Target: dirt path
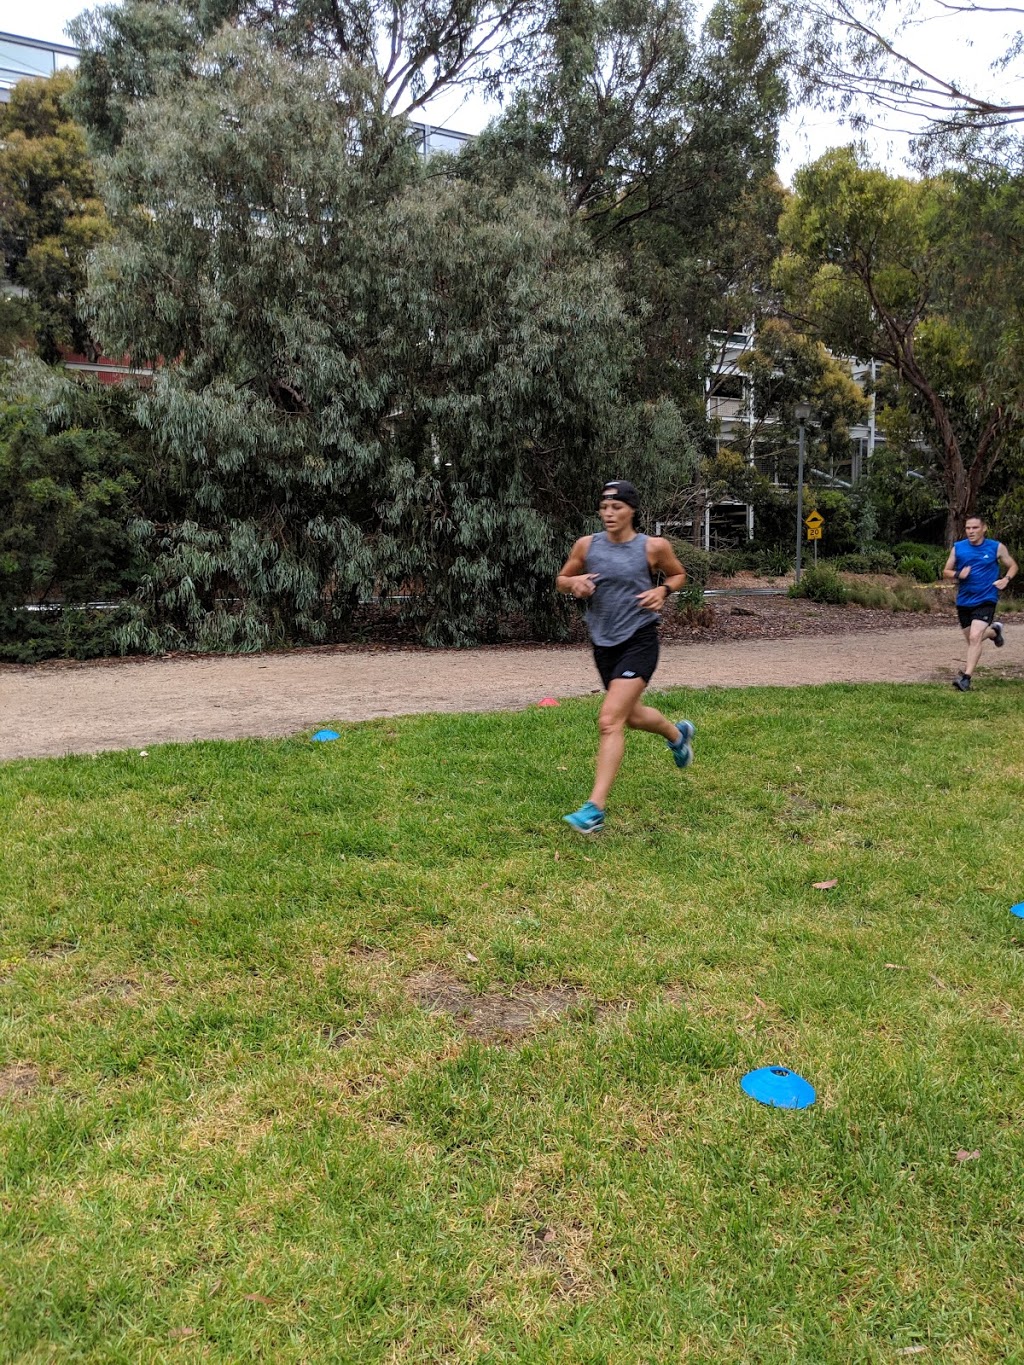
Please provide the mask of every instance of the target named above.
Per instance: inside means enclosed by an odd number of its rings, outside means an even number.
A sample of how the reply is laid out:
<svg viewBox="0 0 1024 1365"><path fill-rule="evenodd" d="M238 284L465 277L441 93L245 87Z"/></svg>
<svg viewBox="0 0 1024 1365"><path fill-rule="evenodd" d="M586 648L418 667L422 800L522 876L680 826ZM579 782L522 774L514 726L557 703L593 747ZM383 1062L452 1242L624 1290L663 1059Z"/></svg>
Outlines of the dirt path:
<svg viewBox="0 0 1024 1365"><path fill-rule="evenodd" d="M521 709L545 696L572 697L595 691L597 681L588 651L581 647L430 652L418 650L357 651L306 651L277 655L117 661L64 667L10 668L0 671L0 760L148 746L159 742L282 736L328 723L419 712ZM962 661L960 633L949 626L794 639L663 646L657 686L792 686L827 682L948 681ZM1009 632L1001 655L987 649L985 659L990 672L1024 678L1024 630Z"/></svg>

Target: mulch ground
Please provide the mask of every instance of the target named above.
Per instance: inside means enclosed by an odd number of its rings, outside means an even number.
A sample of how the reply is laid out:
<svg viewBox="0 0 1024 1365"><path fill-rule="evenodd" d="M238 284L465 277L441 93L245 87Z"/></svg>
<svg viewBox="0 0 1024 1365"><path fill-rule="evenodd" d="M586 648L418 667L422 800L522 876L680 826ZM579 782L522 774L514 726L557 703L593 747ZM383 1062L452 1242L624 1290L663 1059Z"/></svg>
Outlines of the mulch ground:
<svg viewBox="0 0 1024 1365"><path fill-rule="evenodd" d="M824 636L901 629L932 627L952 618L952 610L935 608L927 612L897 612L856 607L816 604L803 599L746 597L713 601L711 622L707 624L694 624L682 613L673 613L663 619L660 633L663 641L677 644L790 638L796 636Z"/></svg>

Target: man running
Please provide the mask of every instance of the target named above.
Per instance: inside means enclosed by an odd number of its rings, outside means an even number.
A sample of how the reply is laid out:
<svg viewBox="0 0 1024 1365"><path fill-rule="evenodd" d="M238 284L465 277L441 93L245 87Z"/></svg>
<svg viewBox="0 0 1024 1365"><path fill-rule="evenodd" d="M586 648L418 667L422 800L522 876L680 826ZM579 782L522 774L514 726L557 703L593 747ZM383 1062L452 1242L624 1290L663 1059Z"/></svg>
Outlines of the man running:
<svg viewBox="0 0 1024 1365"><path fill-rule="evenodd" d="M616 479L604 485L598 510L605 531L578 539L556 580L558 591L588 601L586 618L596 664L607 693L598 718L599 743L594 784L588 801L578 810L563 818L581 833L598 833L604 826L606 801L623 758L626 727L663 735L680 769L692 763L693 723L683 720L674 725L657 710L642 704L641 697L655 670L659 654L657 619L669 596L686 582L685 570L666 539L640 534L633 525L639 497L632 483Z"/></svg>
<svg viewBox="0 0 1024 1365"><path fill-rule="evenodd" d="M967 641L966 666L952 683L961 692L968 691L986 639L991 639L997 649L1004 645L1002 624L993 620L998 597L1017 573L1018 566L1003 544L986 537L987 526L981 517L969 516L965 525L966 538L954 543L943 571L944 578L957 582L956 606L960 625ZM999 576L1000 567L1005 571Z"/></svg>

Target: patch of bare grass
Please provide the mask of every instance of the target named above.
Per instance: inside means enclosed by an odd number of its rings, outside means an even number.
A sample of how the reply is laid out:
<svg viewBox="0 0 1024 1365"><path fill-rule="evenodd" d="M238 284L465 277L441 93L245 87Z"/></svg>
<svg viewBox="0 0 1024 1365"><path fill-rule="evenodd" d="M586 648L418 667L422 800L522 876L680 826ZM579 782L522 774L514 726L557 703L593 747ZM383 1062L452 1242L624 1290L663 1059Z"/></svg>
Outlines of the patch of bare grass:
<svg viewBox="0 0 1024 1365"><path fill-rule="evenodd" d="M436 969L417 973L407 983L411 998L429 1013L447 1015L454 1019L468 1036L485 1042L518 1041L545 1023L568 1015L586 1006L586 998L577 988L566 986L535 988L516 987L506 992L496 991L478 993L447 971Z"/></svg>
<svg viewBox="0 0 1024 1365"><path fill-rule="evenodd" d="M33 1064L21 1062L12 1062L0 1068L0 1099L9 1098L26 1098L38 1089L40 1082L40 1074L38 1068Z"/></svg>

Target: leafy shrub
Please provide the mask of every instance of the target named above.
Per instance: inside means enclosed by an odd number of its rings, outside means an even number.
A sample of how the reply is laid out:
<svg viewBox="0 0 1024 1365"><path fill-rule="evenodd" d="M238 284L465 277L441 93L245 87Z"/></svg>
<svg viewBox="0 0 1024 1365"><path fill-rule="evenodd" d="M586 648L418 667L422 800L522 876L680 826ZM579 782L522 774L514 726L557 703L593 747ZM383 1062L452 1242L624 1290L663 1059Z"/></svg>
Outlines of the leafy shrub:
<svg viewBox="0 0 1024 1365"><path fill-rule="evenodd" d="M859 541L854 514L854 507L849 494L836 489L815 487L807 490L807 502L805 506L805 515L812 507L824 517L823 537L819 548L831 557L838 553L850 553L858 549Z"/></svg>
<svg viewBox="0 0 1024 1365"><path fill-rule="evenodd" d="M859 574L892 574L896 572L896 560L892 553L883 550L846 554L830 560L831 565L838 571Z"/></svg>
<svg viewBox="0 0 1024 1365"><path fill-rule="evenodd" d="M745 546L728 552L735 560L737 564L737 571L756 572L762 550L749 543Z"/></svg>
<svg viewBox="0 0 1024 1365"><path fill-rule="evenodd" d="M775 547L763 550L758 553L755 562L754 572L763 577L777 577L787 575L793 568L793 558L789 551L781 547Z"/></svg>
<svg viewBox="0 0 1024 1365"><path fill-rule="evenodd" d="M902 575L911 577L922 583L930 583L935 581L941 571L936 569L935 561L926 558L915 556L907 556L900 559L898 566L898 572Z"/></svg>
<svg viewBox="0 0 1024 1365"><path fill-rule="evenodd" d="M121 421L128 423L128 396L58 378L44 380L51 392L33 395L17 391L22 376L16 372L4 376L10 384L7 401L0 397L0 658L26 663L53 656L88 658L117 652L114 632L124 623L117 612L90 610L89 603L120 601L132 592L143 570L127 530L143 463L139 449L117 429ZM28 603L51 607L44 611L24 611Z"/></svg>
<svg viewBox="0 0 1024 1365"><path fill-rule="evenodd" d="M680 591L677 596L677 611L687 625L706 628L713 624L715 617L714 609L706 601L703 587L689 582Z"/></svg>
<svg viewBox="0 0 1024 1365"><path fill-rule="evenodd" d="M127 613L123 606L108 611L83 607L60 607L39 611L0 606L0 661L29 664L56 657L84 660L120 654L119 631L125 625Z"/></svg>
<svg viewBox="0 0 1024 1365"><path fill-rule="evenodd" d="M711 551L710 558L711 572L719 576L729 578L734 576L746 567L746 560L742 552L730 550Z"/></svg>
<svg viewBox="0 0 1024 1365"><path fill-rule="evenodd" d="M892 552L897 559L909 557L932 558L939 556L945 561L948 552L940 545L908 541L903 541L895 545Z"/></svg>
<svg viewBox="0 0 1024 1365"><path fill-rule="evenodd" d="M933 582L940 577L949 552L941 545L908 542L897 543L893 551L898 567L898 572L913 577L920 582Z"/></svg>
<svg viewBox="0 0 1024 1365"><path fill-rule="evenodd" d="M895 609L895 598L893 593L881 585L862 583L846 583L847 602L864 608L879 609Z"/></svg>
<svg viewBox="0 0 1024 1365"><path fill-rule="evenodd" d="M847 588L833 568L826 565L822 565L809 569L802 576L800 582L792 585L789 590L789 597L804 597L815 602L827 604L845 604L848 599Z"/></svg>
<svg viewBox="0 0 1024 1365"><path fill-rule="evenodd" d="M673 547L686 572L688 585L704 588L712 571L712 555L707 551L688 542L674 541Z"/></svg>

